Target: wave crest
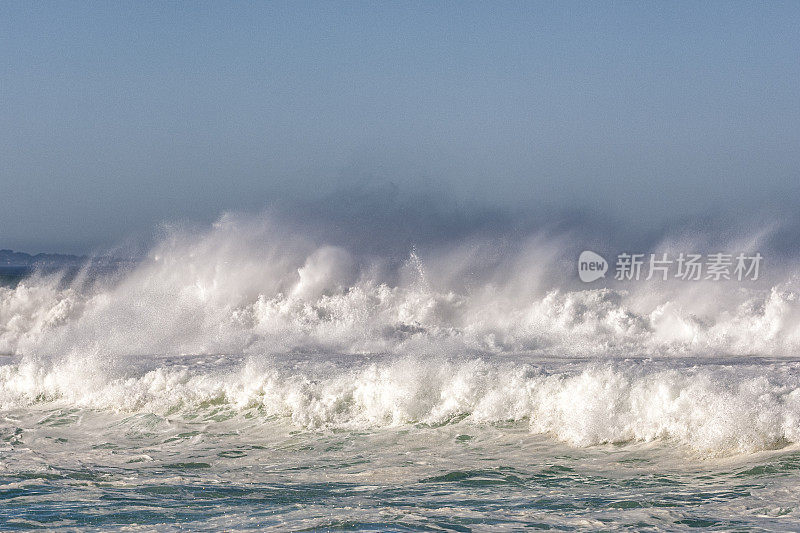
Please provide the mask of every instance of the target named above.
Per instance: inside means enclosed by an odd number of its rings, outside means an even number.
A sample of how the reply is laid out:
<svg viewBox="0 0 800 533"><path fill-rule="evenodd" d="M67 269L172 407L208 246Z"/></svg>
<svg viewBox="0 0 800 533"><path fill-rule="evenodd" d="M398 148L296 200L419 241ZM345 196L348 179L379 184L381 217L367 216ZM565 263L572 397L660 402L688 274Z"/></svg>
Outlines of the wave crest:
<svg viewBox="0 0 800 533"><path fill-rule="evenodd" d="M164 415L195 417L222 410L234 414L254 409L265 418L286 418L299 427L362 429L413 424L438 425L452 423L472 424L526 422L533 433L546 433L575 446L660 440L677 442L709 455L749 452L780 447L800 440L800 376L797 363L669 368L646 362L571 364L555 369L540 365L490 362L480 358L458 361L406 358L399 360L337 367L328 362L313 362L300 371L292 362L253 358L236 370L207 371L180 365L161 366L135 377L113 378L94 367L87 368L85 361L64 362L48 371L31 363L0 367L0 398L5 409L45 402L84 408L155 412Z"/></svg>

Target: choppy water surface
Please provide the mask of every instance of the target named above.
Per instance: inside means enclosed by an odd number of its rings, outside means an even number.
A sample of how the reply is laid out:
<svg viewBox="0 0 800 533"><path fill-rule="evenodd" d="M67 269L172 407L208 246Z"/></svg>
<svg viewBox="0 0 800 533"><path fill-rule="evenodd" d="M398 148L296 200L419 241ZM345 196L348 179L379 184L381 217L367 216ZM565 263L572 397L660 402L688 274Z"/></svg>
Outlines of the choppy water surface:
<svg viewBox="0 0 800 533"><path fill-rule="evenodd" d="M659 399L636 393L642 382L664 373L665 362L622 361L612 365L553 361L521 371L524 387L485 364L474 363L460 384L423 392L419 383L373 379L384 363L360 363L357 370L339 368L336 387L306 367L287 372L286 379L251 390L246 400L215 387L204 393L197 383L228 380L228 392L242 386L242 374L169 361L163 366L181 374L171 385L158 384L146 374L111 385L102 393L121 398L114 387L128 387L123 396L150 395L143 409L114 408L39 397L31 406L3 410L0 487L2 524L10 528L73 526L102 528L134 525L166 528L305 529L323 527L350 529L511 529L522 526L571 529L607 527L658 528L702 527L783 529L800 527L796 490L800 479L800 448L787 440L787 430L797 426L797 363L713 364L701 368L671 364L667 375L686 376L687 386ZM760 425L734 404L759 378L730 379L753 373L762 365L778 388L751 397L765 409L785 409L763 414L776 425ZM569 383L597 379L595 394L577 396ZM559 400L551 406L535 405L540 386ZM613 400L597 394L614 386ZM636 402L651 402L630 416ZM684 412L681 397L694 394ZM419 380L423 374L408 373L407 380ZM699 389L690 380L707 380ZM551 426L539 427L550 416Z"/></svg>

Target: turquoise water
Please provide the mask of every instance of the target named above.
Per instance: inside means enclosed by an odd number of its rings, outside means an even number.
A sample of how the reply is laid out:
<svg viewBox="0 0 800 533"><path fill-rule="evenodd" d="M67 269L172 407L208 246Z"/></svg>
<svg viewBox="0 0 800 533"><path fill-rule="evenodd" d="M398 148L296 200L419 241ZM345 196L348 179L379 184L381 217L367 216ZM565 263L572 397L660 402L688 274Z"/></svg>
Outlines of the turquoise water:
<svg viewBox="0 0 800 533"><path fill-rule="evenodd" d="M302 427L288 414L279 416L268 402L239 402L221 395L191 400L174 385L170 401L135 410L70 405L62 399L41 397L25 408L4 409L0 426L0 522L5 529L75 527L102 530L113 528L280 530L440 530L449 531L539 529L577 530L594 529L674 530L689 527L724 530L783 530L800 528L800 510L795 492L800 481L800 448L779 438L748 454L699 447L699 443L666 436L646 443L636 439L582 446L568 445L553 434L532 431L531 419L475 421L474 410L460 409L436 421L361 423L357 429L331 419L317 427ZM739 368L730 363L705 365L718 382L753 372L754 364ZM551 363L544 367L575 377L587 372L589 363ZM616 365L630 374L650 375L664 364L641 362ZM784 363L761 363L774 377L797 369ZM146 373L128 381L128 387L140 387ZM216 375L202 365L197 370L207 380ZM365 406L343 405L351 413ZM686 373L696 375L697 370L687 366ZM194 382L183 373L183 384ZM344 402L356 401L344 394Z"/></svg>
<svg viewBox="0 0 800 533"><path fill-rule="evenodd" d="M50 412L28 439L28 431L4 431L4 459L27 464L1 476L2 520L7 528L71 526L106 528L132 525L171 527L257 529L268 528L301 530L310 528L426 530L512 529L518 527L570 529L616 527L667 529L689 526L725 529L752 528L783 530L800 526L795 490L800 474L800 451L769 452L746 460L714 462L676 457L674 451L657 447L619 446L575 451L542 438L531 438L524 427L422 429L368 433L296 432L279 426L267 428L277 434L272 438L234 438L221 422L185 424L157 436L147 430L165 423L158 419L122 419L105 443L74 442L57 424L69 425L76 416L94 418L96 413Z"/></svg>

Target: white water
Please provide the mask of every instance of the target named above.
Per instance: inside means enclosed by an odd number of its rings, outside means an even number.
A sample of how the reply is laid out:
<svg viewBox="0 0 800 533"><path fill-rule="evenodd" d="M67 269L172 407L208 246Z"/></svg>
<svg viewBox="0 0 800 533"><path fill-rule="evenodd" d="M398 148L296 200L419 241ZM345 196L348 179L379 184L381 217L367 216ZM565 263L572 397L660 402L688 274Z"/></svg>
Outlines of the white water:
<svg viewBox="0 0 800 533"><path fill-rule="evenodd" d="M45 400L92 408L164 411L214 399L240 406L262 405L268 414L285 416L301 426L375 426L419 422L437 424L465 414L477 421L530 420L531 431L549 433L575 445L670 438L704 450L755 450L797 440L800 399L794 364L800 342L798 279L790 275L770 286L754 287L752 283L641 283L619 288L558 287L561 241L534 236L503 258L474 243L452 246L422 259L414 252L398 266L376 257L358 257L341 248L315 244L266 219L224 218L205 233L171 233L134 270L105 279L77 278L67 286L59 276L32 277L13 288L0 288L0 352L14 354L14 363L0 368L0 402L6 409ZM701 359L739 356L735 373L667 361L689 356ZM541 368L541 358L587 358L594 362L575 369ZM605 363L604 359L668 358L660 364ZM752 356L788 359L785 363L747 365ZM196 364L207 355L218 355L215 370ZM192 355L163 367L164 356ZM302 369L291 364L304 352Z"/></svg>
<svg viewBox="0 0 800 533"><path fill-rule="evenodd" d="M195 413L211 405L224 405L235 411L257 408L262 416L285 418L301 428L362 429L420 423L434 426L456 421L472 424L525 421L533 433L546 433L574 446L662 439L713 455L747 452L776 448L800 440L800 365L796 363L742 363L702 366L642 361L584 364L553 362L537 365L476 359L456 361L410 358L392 362L333 364L329 362L282 363L252 358L241 366L225 360L223 369L212 370L206 365L173 361L134 377L114 377L75 361L63 362L47 372L33 362L0 367L3 409L11 409L40 402L51 402L55 405L126 412Z"/></svg>
<svg viewBox="0 0 800 533"><path fill-rule="evenodd" d="M426 257L413 251L402 263L313 242L266 219L248 220L225 217L206 233L171 233L133 270L107 280L79 277L66 287L58 276L30 278L14 288L0 288L0 352L40 360L70 356L106 358L106 363L125 365L132 356L231 353L260 354L310 350L344 353L407 353L421 350L446 354L521 352L560 356L702 356L752 355L796 358L800 344L800 279L794 270L772 264L768 284L749 282L636 282L603 288L575 284L574 260L564 239L534 236L503 248L487 242L465 242L430 251Z"/></svg>
<svg viewBox="0 0 800 533"><path fill-rule="evenodd" d="M131 270L102 276L80 275L68 283L60 275L36 275L0 292L0 377L4 475L22 479L53 471L101 471L129 488L145 482L127 480L129 463L155 467L146 483L165 484L162 469L200 461L211 470L190 483L233 483L230 457L246 457L247 473L268 484L292 483L299 479L293 465L307 463L321 475L343 482L367 472L335 454L328 458L350 466L322 467L315 461L345 444L318 444L349 435L360 443L350 451L363 458L371 472L412 492L420 478L465 484L458 498L473 499L472 480L513 469L517 478L529 469L578 450L593 450L563 468L615 470L601 446L613 444L653 466L652 476L670 471L680 478L682 461L694 461L697 477L687 481L690 493L704 487L703 469L721 470L722 484L743 505L767 516L797 517L799 511L782 492L759 496L724 465L735 457L749 473L748 456L780 463L778 470L792 475L800 439L799 280L785 264L764 283L650 282L588 286L575 282L568 240L535 235L507 247L477 240L411 253L403 260L371 256L319 242L266 219L226 217L205 232L172 232ZM599 526L589 493L574 515L557 506L536 520ZM294 526L325 526L311 513L292 519ZM673 527L697 511L687 499L685 511L668 518ZM414 493L420 502L436 506L438 495ZM386 438L399 438L390 457L383 452ZM498 470L474 470L490 457ZM733 509L727 504L710 512L716 519ZM64 523L75 525L88 516L78 512ZM274 433L277 441L246 447ZM577 485L558 493L565 498L582 489ZM223 506L201 520L232 511ZM107 446L124 461L100 453ZM657 513L641 520L658 525ZM513 513L505 517L510 525L520 523ZM284 458L268 468L280 449ZM617 502L598 485L597 493ZM152 525L162 519L144 513ZM172 449L175 438L186 447ZM643 473L633 467L631 480Z"/></svg>

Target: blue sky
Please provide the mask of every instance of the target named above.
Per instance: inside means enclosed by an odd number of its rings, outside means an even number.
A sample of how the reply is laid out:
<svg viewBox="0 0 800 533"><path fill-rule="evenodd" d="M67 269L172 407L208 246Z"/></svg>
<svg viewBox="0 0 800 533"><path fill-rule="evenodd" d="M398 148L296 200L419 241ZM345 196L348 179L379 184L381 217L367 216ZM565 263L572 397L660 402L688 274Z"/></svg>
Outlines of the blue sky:
<svg viewBox="0 0 800 533"><path fill-rule="evenodd" d="M435 194L457 205L486 205L501 210L579 210L613 218L619 224L657 226L706 213L792 212L800 191L800 2L640 2L232 3L152 3L2 2L0 14L0 248L83 252L149 234L159 222L173 220L211 221L223 210L257 211L270 205L332 200L365 187L414 195Z"/></svg>

